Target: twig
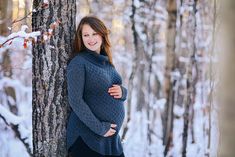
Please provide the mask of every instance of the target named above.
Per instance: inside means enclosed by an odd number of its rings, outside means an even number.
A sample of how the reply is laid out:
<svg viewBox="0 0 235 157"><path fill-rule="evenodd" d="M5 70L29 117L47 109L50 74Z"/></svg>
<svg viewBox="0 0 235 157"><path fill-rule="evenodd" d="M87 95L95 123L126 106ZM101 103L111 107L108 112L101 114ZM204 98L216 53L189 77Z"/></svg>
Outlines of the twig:
<svg viewBox="0 0 235 157"><path fill-rule="evenodd" d="M33 155L30 148L28 143L27 143L24 141L28 138L21 138L21 135L18 128L19 125L17 124L18 125L10 124L6 121L5 117L3 117L0 113L0 118L2 118L6 125L10 127L13 131L18 139L22 142L26 149L28 153L31 157L33 157Z"/></svg>

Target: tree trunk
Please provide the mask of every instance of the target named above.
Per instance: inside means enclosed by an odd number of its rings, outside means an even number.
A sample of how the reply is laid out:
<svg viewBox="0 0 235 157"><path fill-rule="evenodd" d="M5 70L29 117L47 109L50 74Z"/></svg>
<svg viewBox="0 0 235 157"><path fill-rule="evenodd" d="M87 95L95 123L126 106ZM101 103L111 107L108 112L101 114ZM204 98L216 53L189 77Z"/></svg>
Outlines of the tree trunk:
<svg viewBox="0 0 235 157"><path fill-rule="evenodd" d="M163 126L164 136L163 143L165 146L164 155L166 156L170 146L172 142L173 119L173 114L174 96L174 92L173 87L174 89L175 79L173 82L171 81L172 77L171 74L174 70L175 54L175 47L176 27L176 0L168 0L167 5L168 16L167 33L167 53L165 79L165 83L166 101L167 99L165 110Z"/></svg>
<svg viewBox="0 0 235 157"><path fill-rule="evenodd" d="M131 28L133 33L134 47L135 56L133 62L134 60L134 64L132 66L132 71L129 78L128 90L129 94L128 92L127 106L127 110L126 119L123 125L123 133L121 138L123 141L126 137L127 132L129 128L128 129L128 124L131 120L131 97L134 86L134 79L136 75L138 67L139 56L138 55L136 52L137 50L137 46L139 43L138 36L136 30L135 22L134 17L136 13L136 7L134 5L134 0L132 0L132 6L131 4L132 10L132 14L130 16L131 24L132 24Z"/></svg>
<svg viewBox="0 0 235 157"><path fill-rule="evenodd" d="M72 43L74 39L76 17L75 19L76 9L75 0L62 1L50 0L48 8L33 12L32 23L32 27L33 31L47 32L50 24L60 19L61 24L53 30L53 34L50 40L42 44L42 40L33 45L33 79L32 81L33 89L33 152L35 157L64 157L67 155L66 146L66 127L68 115L68 106L67 89L65 77L67 64L69 57L69 53L71 53L73 48ZM42 1L34 0L33 5L33 9L34 9L42 5Z"/></svg>
<svg viewBox="0 0 235 157"><path fill-rule="evenodd" d="M0 34L4 36L10 35L9 34L9 32L8 27L11 26L12 14L12 7L13 9L12 1L0 1L0 13L1 11L0 18ZM8 49L2 53L2 55L3 59L1 63L2 65L3 75L10 78L12 77L12 69L10 57Z"/></svg>
<svg viewBox="0 0 235 157"><path fill-rule="evenodd" d="M222 11L220 12L221 16L219 21L222 20L223 24L221 28L223 28L223 32L226 32L224 37L221 41L225 40L224 45L220 43L216 43L216 45L223 45L223 51L221 52L221 56L224 55L227 57L222 58L223 64L221 65L223 69L222 70L221 79L222 91L220 88L217 93L223 98L220 104L220 108L219 112L220 116L219 123L220 134L219 157L230 157L234 156L235 152L234 146L235 144L235 135L234 137L235 127L234 123L235 119L235 95L234 97L235 89L234 81L235 79L235 71L234 64L235 52L234 54L235 48L235 29L234 31L235 19L234 15L235 13L235 0L229 0L227 1L217 1L221 7ZM221 33L216 37L221 39Z"/></svg>
<svg viewBox="0 0 235 157"><path fill-rule="evenodd" d="M187 145L189 137L189 129L190 123L192 126L193 120L193 104L195 103L196 91L196 87L198 72L197 64L196 59L196 45L195 41L196 31L196 14L197 10L196 8L197 4L197 0L193 0L195 1L192 3L187 4L193 8L193 9L190 14L190 11L189 13L188 22L186 27L188 36L189 36L187 42L189 42L188 53L187 58L189 58L189 63L186 67L186 74L187 78L186 85L186 91L184 111L184 117L183 136L183 144L182 157L186 157L187 155Z"/></svg>
<svg viewBox="0 0 235 157"><path fill-rule="evenodd" d="M1 10L0 19L0 34L4 36L8 35L10 31L8 29L9 26L11 26L12 14L12 12L13 4L11 0L5 1L7 0L1 0L0 3L0 12Z"/></svg>

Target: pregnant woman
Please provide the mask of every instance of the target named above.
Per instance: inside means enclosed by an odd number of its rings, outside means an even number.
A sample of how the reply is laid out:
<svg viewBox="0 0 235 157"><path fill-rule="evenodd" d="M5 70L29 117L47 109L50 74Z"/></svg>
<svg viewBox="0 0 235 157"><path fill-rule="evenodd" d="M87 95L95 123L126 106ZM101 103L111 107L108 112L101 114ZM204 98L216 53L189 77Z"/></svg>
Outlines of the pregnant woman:
<svg viewBox="0 0 235 157"><path fill-rule="evenodd" d="M108 36L109 32L107 28L101 20L94 16L87 16L82 18L76 31L75 44L75 49L67 68L67 84L69 103L72 109L69 119L67 129L67 148L70 156L75 157L120 157L124 157L122 144L118 133L122 125L124 119L125 113L123 104L127 97L127 89L122 84L122 78L116 70L112 60L111 45Z"/></svg>

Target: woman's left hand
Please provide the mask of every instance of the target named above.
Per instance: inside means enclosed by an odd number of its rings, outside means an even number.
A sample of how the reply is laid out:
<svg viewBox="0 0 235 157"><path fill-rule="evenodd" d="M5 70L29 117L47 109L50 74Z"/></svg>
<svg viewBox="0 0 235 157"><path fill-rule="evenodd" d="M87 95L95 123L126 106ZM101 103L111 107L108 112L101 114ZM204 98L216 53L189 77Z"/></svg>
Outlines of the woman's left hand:
<svg viewBox="0 0 235 157"><path fill-rule="evenodd" d="M109 94L115 98L121 98L122 96L122 91L120 85L113 84L113 87L110 87L108 91Z"/></svg>

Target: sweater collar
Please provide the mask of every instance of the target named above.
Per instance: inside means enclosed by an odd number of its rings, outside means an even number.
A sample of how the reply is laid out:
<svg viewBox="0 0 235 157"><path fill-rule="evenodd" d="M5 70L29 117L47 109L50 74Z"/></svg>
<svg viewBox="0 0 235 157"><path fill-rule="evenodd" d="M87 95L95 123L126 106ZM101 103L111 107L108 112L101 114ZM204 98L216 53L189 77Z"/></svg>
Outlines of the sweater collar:
<svg viewBox="0 0 235 157"><path fill-rule="evenodd" d="M84 53L87 59L88 59L92 62L96 64L98 64L102 66L105 66L106 63L107 65L108 61L108 57L105 51L101 50L100 54L99 54L96 52L86 48L84 51Z"/></svg>

